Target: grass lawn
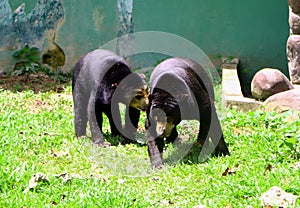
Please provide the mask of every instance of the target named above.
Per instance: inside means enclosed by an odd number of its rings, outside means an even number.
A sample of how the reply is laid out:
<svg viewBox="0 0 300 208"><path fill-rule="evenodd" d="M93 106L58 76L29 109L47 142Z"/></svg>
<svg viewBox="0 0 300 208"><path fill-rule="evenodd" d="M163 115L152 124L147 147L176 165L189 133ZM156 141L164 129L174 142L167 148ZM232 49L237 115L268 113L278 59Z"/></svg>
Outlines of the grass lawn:
<svg viewBox="0 0 300 208"><path fill-rule="evenodd" d="M34 93L29 90L14 92L0 89L0 207L193 207L197 205L204 205L208 207L260 207L259 197L273 186L279 186L284 190L295 195L300 195L300 168L295 167L300 159L300 120L289 122L290 111L280 115L273 113L265 113L260 111L245 113L227 109L220 110L222 126L231 153L231 157L212 157L203 162L198 162L198 155L196 151L181 160L172 160L176 147L168 146L165 156L166 162L162 170L151 170L146 145L118 145L118 138L106 137L115 144L109 148L98 148L93 146L89 138L76 139L74 133L71 87L67 86L66 90L59 94L52 92ZM189 122L183 122L179 131L182 138L195 138L197 123ZM40 172L48 179L38 183L34 188L29 189L29 182L32 176ZM104 127L109 131L107 120ZM300 207L299 199L295 207ZM139 135L143 139L143 132Z"/></svg>

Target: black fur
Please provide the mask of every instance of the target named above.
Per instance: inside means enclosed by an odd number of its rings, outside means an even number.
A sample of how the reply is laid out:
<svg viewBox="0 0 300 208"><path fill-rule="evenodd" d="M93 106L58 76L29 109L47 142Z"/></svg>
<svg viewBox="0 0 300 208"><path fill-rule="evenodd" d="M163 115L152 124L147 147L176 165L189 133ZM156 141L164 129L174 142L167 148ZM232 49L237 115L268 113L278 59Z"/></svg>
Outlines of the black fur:
<svg viewBox="0 0 300 208"><path fill-rule="evenodd" d="M195 119L200 122L200 126L198 136L198 140L203 146L207 137L210 137L214 143L216 155L230 155L224 139L220 123L218 119L214 103L214 96L213 87L209 77L201 66L195 62L189 59L175 58L171 58L158 65L153 71L150 80L150 93L149 100L150 104L147 110L147 115L146 124L148 151L150 158L152 167L158 167L162 166L162 154L164 146L164 137L166 137L166 142L174 142L178 135L176 127L182 120L190 120ZM167 123L175 126L165 135L163 134L159 135L157 131L157 122L154 118L159 118L161 121L163 116L167 117ZM157 109L160 109L164 114L160 113Z"/></svg>
<svg viewBox="0 0 300 208"><path fill-rule="evenodd" d="M145 110L141 108L139 109L134 108L129 104L135 95L136 89L141 88L147 84L143 76L132 72L130 68L124 59L107 50L95 50L82 57L78 62L75 67L72 83L73 98L74 106L74 123L76 136L79 137L86 135L86 130L87 122L89 122L92 135L93 143L101 145L105 145L102 130L103 119L102 114L105 113L109 119L112 135L122 135L126 134L125 137L133 137L138 124L140 114L140 110ZM126 127L126 132L122 131L122 126L118 103L124 103L126 106L126 118L125 123Z"/></svg>

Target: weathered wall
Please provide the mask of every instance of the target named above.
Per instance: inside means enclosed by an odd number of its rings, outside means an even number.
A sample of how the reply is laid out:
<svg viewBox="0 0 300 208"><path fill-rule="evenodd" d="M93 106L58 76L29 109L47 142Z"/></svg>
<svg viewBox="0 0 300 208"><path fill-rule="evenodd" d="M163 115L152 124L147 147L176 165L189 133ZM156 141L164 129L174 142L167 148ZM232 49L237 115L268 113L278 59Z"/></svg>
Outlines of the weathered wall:
<svg viewBox="0 0 300 208"><path fill-rule="evenodd" d="M10 39L12 43L19 43L12 46L8 41L1 41L0 52L0 67L3 69L11 69L15 63L12 57L12 52L22 48L26 43L41 48L43 54L53 51L64 54L65 58L63 66L58 66L59 69L70 70L78 59L85 53L98 47L108 41L116 37L118 30L118 23L116 2L109 0L95 0L77 1L75 4L74 1L46 0L26 1L25 12L19 13L20 8L19 1L13 0L1 0L0 7L0 16L6 17L6 20L0 20L0 40ZM13 17L16 15L24 17L18 26L16 25ZM53 26L49 27L42 21L45 17L53 22ZM38 38L35 31L31 29L38 25L41 31ZM30 41L17 41L15 40L27 38L30 37ZM23 25L26 30L19 30L19 25ZM31 21L31 16L36 17L35 21ZM7 25L12 25L11 29L7 29ZM41 8L45 9L42 12ZM50 16L45 14L51 14ZM60 13L57 12L59 9Z"/></svg>
<svg viewBox="0 0 300 208"><path fill-rule="evenodd" d="M41 45L45 53L50 49L59 47L63 52L65 56L64 66L60 67L65 70L69 70L80 56L87 52L96 48L126 32L151 31L162 31L176 34L196 43L217 65L221 56L235 56L240 58L242 68L251 76L259 69L263 67L277 67L287 74L287 63L285 51L285 46L289 31L288 22L288 6L287 1L277 0L268 0L238 1L234 0L216 1L191 0L187 1L175 0L149 0L145 1L123 0L114 1L108 0L87 0L83 1L67 0L46 0L26 1L26 13L19 14L20 24L15 28L20 29L20 25L26 25L25 29L13 34L10 29L4 33L2 29L8 25L15 25L14 21L6 21L8 16L14 20L13 11L17 8L20 1L14 0L9 0L10 9L7 8L8 0L1 0L0 7L0 41L1 45L0 60L0 67L7 69L12 64L11 53L8 49L17 49L16 43L26 37L30 43L34 42L37 45ZM44 10L52 20L52 24L45 25L40 16L38 21L35 17L40 15ZM38 31L32 30L33 19L35 24L42 26ZM123 5L123 14L118 12L120 5ZM12 37L10 41L6 40L7 36ZM45 39L37 40L42 35ZM42 6L43 10L38 8Z"/></svg>

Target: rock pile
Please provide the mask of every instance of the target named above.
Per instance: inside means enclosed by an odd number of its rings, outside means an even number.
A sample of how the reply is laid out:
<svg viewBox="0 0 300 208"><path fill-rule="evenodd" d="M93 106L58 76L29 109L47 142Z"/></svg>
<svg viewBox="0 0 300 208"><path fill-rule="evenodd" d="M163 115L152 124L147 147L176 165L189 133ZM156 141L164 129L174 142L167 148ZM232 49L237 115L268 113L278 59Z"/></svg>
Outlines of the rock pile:
<svg viewBox="0 0 300 208"><path fill-rule="evenodd" d="M287 41L287 47L286 45L287 52L287 56L289 68L290 77L293 84L300 84L300 5L299 0L288 0L289 6L289 19L290 31L290 35Z"/></svg>
<svg viewBox="0 0 300 208"><path fill-rule="evenodd" d="M295 88L290 82L288 78L281 72L277 69L266 68L257 72L254 76L251 83L251 91L254 98L263 101L263 105L266 111L272 111L283 112L291 110L295 110L296 117L300 110L300 86Z"/></svg>

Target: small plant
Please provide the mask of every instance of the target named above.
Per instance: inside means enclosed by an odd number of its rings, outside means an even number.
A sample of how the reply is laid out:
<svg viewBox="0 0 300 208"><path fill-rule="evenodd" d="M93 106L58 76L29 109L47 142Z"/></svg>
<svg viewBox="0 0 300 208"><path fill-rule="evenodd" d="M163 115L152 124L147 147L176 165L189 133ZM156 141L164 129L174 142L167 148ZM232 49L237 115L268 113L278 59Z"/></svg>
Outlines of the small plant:
<svg viewBox="0 0 300 208"><path fill-rule="evenodd" d="M40 53L39 49L35 47L30 47L27 45L22 49L13 53L13 57L18 61L15 65L13 75L22 75L26 74L35 73L40 70L41 66L41 62Z"/></svg>
<svg viewBox="0 0 300 208"><path fill-rule="evenodd" d="M53 78L56 82L61 83L65 83L69 82L72 78L72 76L74 71L73 67L69 72L57 71L52 71L46 68L42 71L44 71L44 73Z"/></svg>
<svg viewBox="0 0 300 208"><path fill-rule="evenodd" d="M16 63L13 69L8 75L8 77L11 76L14 83L20 83L19 88L13 88L19 91L23 88L32 85L31 90L33 87L34 91L39 90L39 91L48 88L47 86L53 85L57 91L57 84L67 83L72 79L73 70L67 73L62 71L56 70L52 70L51 66L42 64L42 57L40 49L36 47L30 47L28 44L21 49L16 51L12 55L16 62Z"/></svg>
<svg viewBox="0 0 300 208"><path fill-rule="evenodd" d="M280 146L281 147L288 147L288 150L289 148L291 154L289 155L292 157L296 159L299 159L300 157L300 150L299 141L300 137L292 137L285 139Z"/></svg>

